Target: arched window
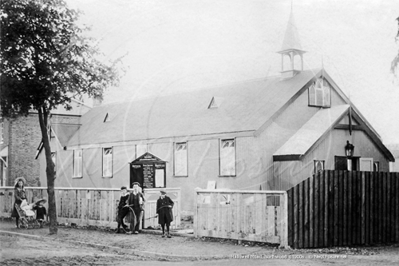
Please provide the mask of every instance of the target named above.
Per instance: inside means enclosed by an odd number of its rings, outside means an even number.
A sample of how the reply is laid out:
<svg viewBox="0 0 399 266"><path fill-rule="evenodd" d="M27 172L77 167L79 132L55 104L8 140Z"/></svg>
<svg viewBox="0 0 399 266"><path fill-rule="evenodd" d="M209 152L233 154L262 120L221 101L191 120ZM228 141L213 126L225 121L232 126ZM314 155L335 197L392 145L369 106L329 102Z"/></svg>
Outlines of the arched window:
<svg viewBox="0 0 399 266"><path fill-rule="evenodd" d="M323 160L315 160L314 163L314 174L318 173L319 172L324 170L325 168L324 169L325 165L325 161Z"/></svg>

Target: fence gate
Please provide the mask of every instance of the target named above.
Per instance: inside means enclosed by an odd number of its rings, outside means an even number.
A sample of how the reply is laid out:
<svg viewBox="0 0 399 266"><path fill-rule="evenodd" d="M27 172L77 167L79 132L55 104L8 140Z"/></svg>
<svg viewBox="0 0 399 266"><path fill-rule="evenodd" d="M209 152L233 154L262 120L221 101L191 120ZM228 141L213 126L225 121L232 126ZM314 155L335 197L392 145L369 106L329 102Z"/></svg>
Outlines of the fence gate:
<svg viewBox="0 0 399 266"><path fill-rule="evenodd" d="M194 221L194 232L197 237L212 237L254 241L273 243L277 243L283 246L287 246L287 193L284 191L255 191L211 190L197 190L197 206Z"/></svg>

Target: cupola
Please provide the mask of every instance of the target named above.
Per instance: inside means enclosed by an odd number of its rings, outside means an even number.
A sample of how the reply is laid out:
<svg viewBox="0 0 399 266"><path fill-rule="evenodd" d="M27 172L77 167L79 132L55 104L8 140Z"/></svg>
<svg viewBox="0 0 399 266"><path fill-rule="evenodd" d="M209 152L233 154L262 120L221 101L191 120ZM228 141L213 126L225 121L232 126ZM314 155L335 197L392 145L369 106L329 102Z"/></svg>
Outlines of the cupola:
<svg viewBox="0 0 399 266"><path fill-rule="evenodd" d="M294 18L292 8L291 12L284 38L281 50L277 53L280 53L282 59L281 64L282 70L281 68L282 78L289 78L294 76L301 71L303 71L303 55L305 52L302 48L299 37L298 30L296 26ZM284 61L285 56L289 57L289 62L288 66L285 66ZM300 62L295 61L299 56Z"/></svg>

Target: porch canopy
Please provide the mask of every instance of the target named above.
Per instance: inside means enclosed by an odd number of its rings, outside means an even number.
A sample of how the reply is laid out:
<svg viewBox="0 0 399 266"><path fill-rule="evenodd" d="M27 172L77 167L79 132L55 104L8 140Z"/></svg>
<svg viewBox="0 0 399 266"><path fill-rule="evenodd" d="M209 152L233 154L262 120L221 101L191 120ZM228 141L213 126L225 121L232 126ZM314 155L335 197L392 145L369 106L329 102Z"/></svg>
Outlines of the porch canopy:
<svg viewBox="0 0 399 266"><path fill-rule="evenodd" d="M298 160L310 150L313 146L319 140L337 123L341 120L343 116L347 113L350 106L348 105L341 105L326 109L323 109L319 111L306 123L279 149L273 154L273 160L277 161Z"/></svg>

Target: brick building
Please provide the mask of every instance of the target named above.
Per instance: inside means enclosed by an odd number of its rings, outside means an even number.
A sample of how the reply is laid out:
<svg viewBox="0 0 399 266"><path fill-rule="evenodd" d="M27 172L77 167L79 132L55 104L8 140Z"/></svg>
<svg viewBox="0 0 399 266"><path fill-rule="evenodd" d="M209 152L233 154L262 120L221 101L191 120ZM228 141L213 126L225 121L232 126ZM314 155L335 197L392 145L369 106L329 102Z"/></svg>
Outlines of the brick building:
<svg viewBox="0 0 399 266"><path fill-rule="evenodd" d="M40 181L40 175L41 171L39 162L36 160L41 141L42 140L38 116L37 112L31 112L28 116L24 116L13 119L0 118L0 186L12 186L16 177L24 177L27 181L27 186L40 186L44 185ZM71 111L67 111L63 108L53 110L50 120L50 124L67 123L77 125L79 117L90 109L90 107L78 101L73 101L72 104L73 107Z"/></svg>
<svg viewBox="0 0 399 266"><path fill-rule="evenodd" d="M28 116L15 119L2 119L2 125L3 139L0 147L2 160L0 165L1 169L1 185L5 186L9 186L13 185L13 180L17 177L22 176L26 178L27 182L30 186L40 186L39 175L39 166L34 159L37 146L41 139L41 135L37 113L30 113Z"/></svg>

